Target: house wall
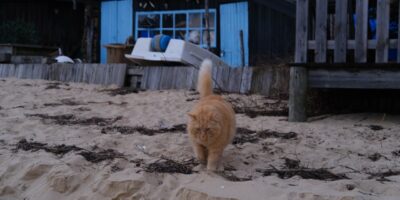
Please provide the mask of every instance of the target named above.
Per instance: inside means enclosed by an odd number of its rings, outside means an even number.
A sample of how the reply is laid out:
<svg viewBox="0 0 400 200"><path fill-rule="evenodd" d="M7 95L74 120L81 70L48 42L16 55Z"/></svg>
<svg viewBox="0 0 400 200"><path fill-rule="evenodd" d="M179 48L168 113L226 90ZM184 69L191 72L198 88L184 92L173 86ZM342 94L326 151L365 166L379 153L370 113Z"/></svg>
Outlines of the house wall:
<svg viewBox="0 0 400 200"><path fill-rule="evenodd" d="M107 51L104 45L115 43L124 43L128 37L132 35L133 25L133 4L132 0L108 0L101 2L101 37L100 41L101 47L100 53L101 63L106 63L107 57Z"/></svg>
<svg viewBox="0 0 400 200"><path fill-rule="evenodd" d="M58 2L60 1L46 0L25 1L19 0L0 0L0 25L10 21L20 21L34 24L38 34L38 45L61 47L65 54L74 58L77 57L82 58L82 53L81 49L84 24L84 5L81 3L77 3L75 10L73 7L72 1Z"/></svg>
<svg viewBox="0 0 400 200"><path fill-rule="evenodd" d="M295 34L295 4L284 3L280 0L271 0L267 1L257 0L253 0L249 2L249 38L250 60L250 65L256 66L260 66L282 62L291 62L291 58L294 54Z"/></svg>

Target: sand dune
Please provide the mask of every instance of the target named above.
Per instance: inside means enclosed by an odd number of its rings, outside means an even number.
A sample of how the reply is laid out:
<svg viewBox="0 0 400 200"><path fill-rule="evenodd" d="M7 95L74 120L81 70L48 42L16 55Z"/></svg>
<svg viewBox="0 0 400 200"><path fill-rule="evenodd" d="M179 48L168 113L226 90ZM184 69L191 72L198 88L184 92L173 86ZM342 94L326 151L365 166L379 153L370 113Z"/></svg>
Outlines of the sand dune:
<svg viewBox="0 0 400 200"><path fill-rule="evenodd" d="M237 114L238 132L233 144L227 148L223 158L224 172L218 174L208 173L196 164L185 130L186 114L198 99L198 95L191 91L142 91L135 93L92 85L71 83L62 83L34 80L0 79L0 199L27 199L31 200L74 199L84 200L113 199L136 199L223 200L234 199L319 200L400 199L400 116L367 113L330 116L307 123L288 123L285 116L269 116L285 111L285 101L272 100L256 95L249 96L232 94L223 96L235 105L236 109L247 113ZM250 112L265 107L270 109L265 112Z"/></svg>

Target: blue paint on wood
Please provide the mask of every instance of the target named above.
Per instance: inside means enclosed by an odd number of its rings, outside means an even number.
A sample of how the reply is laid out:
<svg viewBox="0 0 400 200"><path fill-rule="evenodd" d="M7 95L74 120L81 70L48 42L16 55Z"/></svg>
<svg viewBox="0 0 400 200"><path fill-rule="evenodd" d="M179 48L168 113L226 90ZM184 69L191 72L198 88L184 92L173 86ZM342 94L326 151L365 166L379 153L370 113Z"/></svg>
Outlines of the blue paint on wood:
<svg viewBox="0 0 400 200"><path fill-rule="evenodd" d="M249 60L248 34L248 2L241 2L237 3L222 4L220 7L220 19L221 29L220 31L221 35L220 39L221 49L221 58L227 63L233 67L237 67L241 65L240 37L240 31L243 31L244 50L245 58L245 65L248 66Z"/></svg>
<svg viewBox="0 0 400 200"><path fill-rule="evenodd" d="M113 0L109 1L102 1L101 4L101 40L100 38L101 48L100 53L101 63L106 63L106 49L104 45L112 43L125 43L125 41L132 33L133 21L133 7L132 0Z"/></svg>

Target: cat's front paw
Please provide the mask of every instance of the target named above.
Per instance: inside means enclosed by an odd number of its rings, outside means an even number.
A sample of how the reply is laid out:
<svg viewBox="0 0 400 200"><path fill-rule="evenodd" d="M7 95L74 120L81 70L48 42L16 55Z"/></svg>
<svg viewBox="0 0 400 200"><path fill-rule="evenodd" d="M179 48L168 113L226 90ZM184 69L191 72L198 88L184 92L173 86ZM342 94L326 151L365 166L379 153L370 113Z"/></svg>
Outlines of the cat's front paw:
<svg viewBox="0 0 400 200"><path fill-rule="evenodd" d="M206 166L202 164L200 164L198 165L194 167L193 167L192 171L197 172L204 171L206 168Z"/></svg>

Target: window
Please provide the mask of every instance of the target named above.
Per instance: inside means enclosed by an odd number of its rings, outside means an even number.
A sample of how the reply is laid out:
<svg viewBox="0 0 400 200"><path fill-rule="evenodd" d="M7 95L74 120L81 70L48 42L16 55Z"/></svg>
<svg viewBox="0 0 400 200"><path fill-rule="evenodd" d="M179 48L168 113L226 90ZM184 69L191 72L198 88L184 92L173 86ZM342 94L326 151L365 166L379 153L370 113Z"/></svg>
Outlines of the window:
<svg viewBox="0 0 400 200"><path fill-rule="evenodd" d="M207 36L205 26L205 17L204 19L205 10L187 10L183 11L162 11L140 12L136 12L135 34L135 38L144 37L153 37L154 35L161 34L169 35L173 38L186 40L198 45L202 47L206 47L207 43ZM216 9L209 9L209 21L210 41L211 47L216 47Z"/></svg>

